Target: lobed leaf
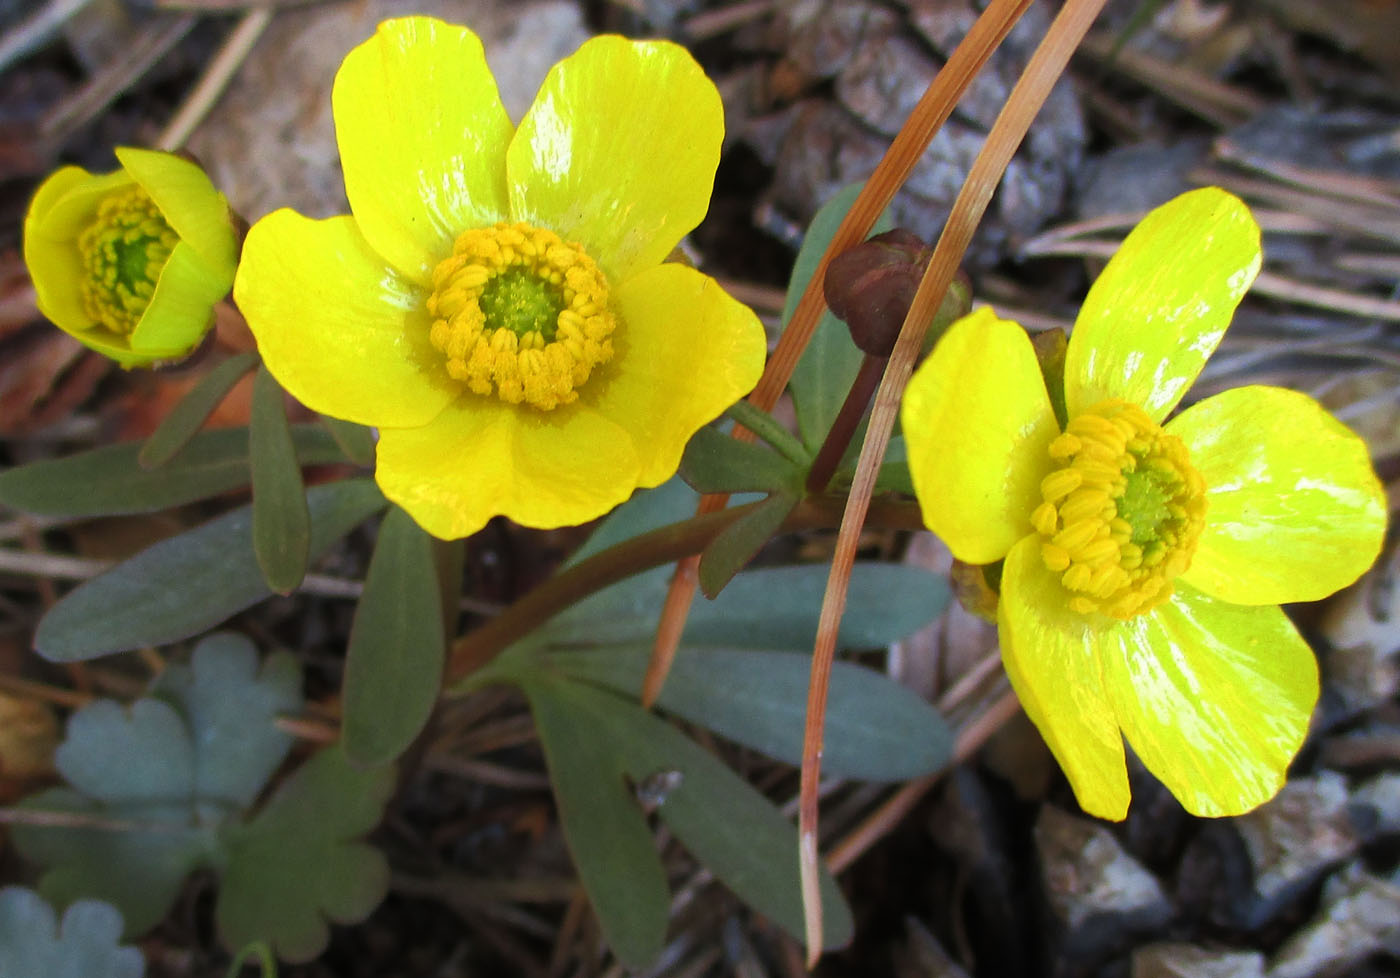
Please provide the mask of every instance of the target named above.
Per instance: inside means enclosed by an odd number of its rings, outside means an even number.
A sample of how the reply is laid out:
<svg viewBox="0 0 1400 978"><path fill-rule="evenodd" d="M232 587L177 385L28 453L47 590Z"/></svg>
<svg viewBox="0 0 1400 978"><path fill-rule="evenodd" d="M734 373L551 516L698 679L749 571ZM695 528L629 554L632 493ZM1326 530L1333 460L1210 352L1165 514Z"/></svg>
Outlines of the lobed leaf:
<svg viewBox="0 0 1400 978"><path fill-rule="evenodd" d="M139 948L118 946L123 926L121 914L109 904L91 900L79 901L69 906L60 924L51 906L36 892L16 886L0 888L0 976L19 978L142 978L145 972L145 962Z"/></svg>
<svg viewBox="0 0 1400 978"><path fill-rule="evenodd" d="M283 783L252 823L231 827L225 838L227 863L215 917L225 946L237 948L259 940L269 943L281 959L296 963L311 961L323 951L329 938L327 922L356 923L368 916L384 897L389 883L388 863L380 852L361 840L377 824L395 785L393 766L362 770L354 768L341 750L333 747L320 751Z"/></svg>
<svg viewBox="0 0 1400 978"><path fill-rule="evenodd" d="M699 585L706 598L714 599L773 537L801 499L797 492L774 492L756 508L731 524L717 535L703 551L698 570Z"/></svg>
<svg viewBox="0 0 1400 978"><path fill-rule="evenodd" d="M792 461L761 444L739 441L710 425L699 429L688 443L680 465L679 474L690 487L699 493L733 493L747 491L786 491L800 493L806 472Z"/></svg>

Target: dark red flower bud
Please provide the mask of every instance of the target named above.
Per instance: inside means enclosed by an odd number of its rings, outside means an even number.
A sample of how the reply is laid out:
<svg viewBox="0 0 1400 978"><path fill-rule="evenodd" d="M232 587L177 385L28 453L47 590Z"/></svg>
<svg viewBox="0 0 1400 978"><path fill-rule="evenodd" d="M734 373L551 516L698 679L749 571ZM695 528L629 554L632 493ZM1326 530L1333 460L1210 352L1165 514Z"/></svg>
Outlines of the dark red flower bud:
<svg viewBox="0 0 1400 978"><path fill-rule="evenodd" d="M878 235L832 259L823 279L824 296L833 313L847 324L854 342L865 353L882 357L889 357L933 251L919 237L904 229L896 229ZM968 310L969 290L964 281L955 281L934 321L945 326ZM942 330L934 330L930 335L935 337Z"/></svg>

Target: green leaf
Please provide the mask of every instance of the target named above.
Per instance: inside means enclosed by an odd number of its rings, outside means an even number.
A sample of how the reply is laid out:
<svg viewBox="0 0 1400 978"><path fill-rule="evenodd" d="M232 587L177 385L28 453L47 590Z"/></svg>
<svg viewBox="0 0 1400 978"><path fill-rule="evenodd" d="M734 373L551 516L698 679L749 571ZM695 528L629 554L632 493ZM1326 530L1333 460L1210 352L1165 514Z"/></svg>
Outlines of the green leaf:
<svg viewBox="0 0 1400 978"><path fill-rule="evenodd" d="M829 567L815 564L751 570L737 576L716 599L693 602L682 647L705 645L749 649L811 651ZM948 601L949 591L944 578L914 567L883 563L858 563L854 566L838 640L840 648L879 648L909 634L936 618ZM540 637L561 645L612 644L651 641L671 569L658 568L598 592L543 625Z"/></svg>
<svg viewBox="0 0 1400 978"><path fill-rule="evenodd" d="M707 598L714 599L772 538L799 502L799 496L792 492L775 492L754 509L728 526L715 537L702 553L698 571L700 588Z"/></svg>
<svg viewBox="0 0 1400 978"><path fill-rule="evenodd" d="M875 487L875 492L894 492L911 496L915 495L912 479L908 469L906 444L902 434L896 434L891 438L886 451L884 460L878 472Z"/></svg>
<svg viewBox="0 0 1400 978"><path fill-rule="evenodd" d="M256 818L246 825L232 827L226 832L227 860L216 915L220 935L226 947L237 948L258 940L270 944L280 958L295 963L310 961L323 952L329 937L327 922L356 923L368 916L386 895L389 879L388 863L381 853L360 839L377 825L396 782L392 765L360 771L353 767L342 751L333 747L320 751L283 783Z"/></svg>
<svg viewBox="0 0 1400 978"><path fill-rule="evenodd" d="M74 713L55 757L57 769L71 787L54 789L25 799L22 809L84 816L85 826L18 825L14 829L15 844L27 856L47 868L39 889L60 905L80 897L100 897L120 908L130 933L144 932L165 916L185 877L198 866L219 864L218 827L249 806L290 750L292 737L273 726L277 715L301 709L300 674L290 654L271 655L259 672L255 647L240 635L213 635L198 644L190 666L172 665L156 684L160 697L141 698L127 708L111 700L100 700Z"/></svg>
<svg viewBox="0 0 1400 978"><path fill-rule="evenodd" d="M189 664L169 664L156 683L152 694L178 708L194 735L195 796L236 810L249 807L290 750L294 738L276 726L278 716L296 714L302 709L301 676L296 660L286 652L274 652L260 665L256 647L248 638L234 633L215 633L198 642Z"/></svg>
<svg viewBox="0 0 1400 978"><path fill-rule="evenodd" d="M698 430L688 443L680 464L679 474L691 488L701 493L733 493L745 491L770 491L787 490L795 493L801 490L805 472L791 461L763 445L737 440L707 425Z"/></svg>
<svg viewBox="0 0 1400 978"><path fill-rule="evenodd" d="M606 763L613 766L607 781L619 785L621 773L640 785L657 775L667 775L679 783L667 792L656 811L694 856L742 899L800 939L803 932L796 829L767 799L715 758L659 718L606 691L574 683L554 681L526 687L539 724L539 700L545 699L557 713L550 721L559 731L553 736L581 741L607 741L607 748L590 748L604 757L592 761L593 781L605 779ZM826 915L825 947L837 947L849 941L853 927L849 909L830 875L823 871L822 892ZM635 801L624 793L610 798L615 810L606 813L584 808L593 831L606 831L598 823L626 817L645 832ZM601 838L593 858L608 863ZM592 889L588 888L601 920L604 914ZM634 967L649 963L649 958L635 962L618 955ZM580 847L569 839L577 863ZM664 916L666 903L664 893L658 902ZM645 851L655 860L650 844Z"/></svg>
<svg viewBox="0 0 1400 978"><path fill-rule="evenodd" d="M629 968L640 969L650 964L662 950L668 916L668 887L650 830L623 780L626 763L604 717L597 717L582 685L543 680L525 685L554 788L561 826L582 884L589 897L605 937L617 957Z"/></svg>
<svg viewBox="0 0 1400 978"><path fill-rule="evenodd" d="M63 458L33 463L0 473L0 503L30 514L68 518L153 512L217 495L249 485L249 431L245 428L211 430L197 434L173 460L156 470L144 469L139 461L140 444L135 442L102 447ZM326 431L315 425L293 425L292 436L300 465L326 464L345 460L343 454Z"/></svg>
<svg viewBox="0 0 1400 978"><path fill-rule="evenodd" d="M698 649L685 649L676 658L658 700L659 707L769 756L795 766L800 764L811 661L810 653ZM880 673L848 662L834 662L828 696L822 773L844 778L875 781L905 781L943 768L951 757L951 732L940 714L918 695ZM597 683L634 697L639 695L650 648L639 646L553 653L549 663L571 676Z"/></svg>
<svg viewBox="0 0 1400 978"><path fill-rule="evenodd" d="M170 643L198 634L270 595L251 548L251 508L244 506L196 528L156 544L71 591L41 619L34 645L40 653L54 661L77 661L112 652ZM317 557L386 502L370 479L352 479L313 488L306 495L312 522L311 555Z"/></svg>
<svg viewBox="0 0 1400 978"><path fill-rule="evenodd" d="M254 552L268 586L277 593L288 594L299 586L307 570L311 533L306 496L285 413L283 391L264 365L255 376L252 400L250 434L250 455L253 492L252 534Z"/></svg>
<svg viewBox="0 0 1400 978"><path fill-rule="evenodd" d="M263 978L277 978L276 960L271 948L265 941L257 941L243 947L235 954L227 972L226 978L238 978L242 973L245 962L250 958L256 958Z"/></svg>
<svg viewBox="0 0 1400 978"><path fill-rule="evenodd" d="M582 545L564 562L566 568L626 540L694 515L700 497L677 476L657 487L637 492L627 501L612 511Z"/></svg>
<svg viewBox="0 0 1400 978"><path fill-rule="evenodd" d="M0 888L0 975L15 978L140 978L145 974L145 962L139 948L118 946L123 926L121 914L109 904L90 900L76 902L67 909L60 924L51 906L34 891L15 886Z"/></svg>
<svg viewBox="0 0 1400 978"><path fill-rule="evenodd" d="M210 415L237 382L258 364L259 359L257 353L246 353L233 356L212 369L175 406L140 448L138 460L142 467L149 469L164 465L187 445Z"/></svg>
<svg viewBox="0 0 1400 978"><path fill-rule="evenodd" d="M790 385L799 430L810 451L815 452L825 439L854 381L864 356L851 339L846 326L828 311L822 317L793 373ZM808 228L794 265L782 319L785 328L830 241L859 193L860 185L852 185L842 189L817 212ZM872 230L872 234L888 230L893 224L883 215Z"/></svg>
<svg viewBox="0 0 1400 978"><path fill-rule="evenodd" d="M401 754L426 725L440 690L445 653L442 606L432 540L403 510L391 506L381 528L350 634L343 687L343 738L346 754L358 765L372 765L389 761Z"/></svg>
<svg viewBox="0 0 1400 978"><path fill-rule="evenodd" d="M375 441L372 429L326 415L318 415L318 422L326 428L349 460L359 465L371 465L375 459Z"/></svg>

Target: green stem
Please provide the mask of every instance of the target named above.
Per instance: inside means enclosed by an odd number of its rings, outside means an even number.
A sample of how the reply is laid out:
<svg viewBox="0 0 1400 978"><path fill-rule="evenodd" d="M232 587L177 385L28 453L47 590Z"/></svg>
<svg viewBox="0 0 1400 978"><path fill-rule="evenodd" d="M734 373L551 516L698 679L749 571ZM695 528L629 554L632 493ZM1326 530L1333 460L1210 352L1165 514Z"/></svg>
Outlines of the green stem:
<svg viewBox="0 0 1400 978"><path fill-rule="evenodd" d="M790 461L804 469L812 459L802 442L768 413L742 399L726 410L725 414L737 423L752 432Z"/></svg>
<svg viewBox="0 0 1400 978"><path fill-rule="evenodd" d="M497 617L459 639L452 648L445 676L445 687L450 687L493 661L505 648L529 634L550 618L588 596L630 576L701 552L718 534L760 505L762 501L693 517L626 540L560 572L511 605ZM799 504L783 523L781 531L839 526L844 501L838 498L808 499ZM870 507L868 523L898 529L923 529L920 512L916 503L876 501Z"/></svg>

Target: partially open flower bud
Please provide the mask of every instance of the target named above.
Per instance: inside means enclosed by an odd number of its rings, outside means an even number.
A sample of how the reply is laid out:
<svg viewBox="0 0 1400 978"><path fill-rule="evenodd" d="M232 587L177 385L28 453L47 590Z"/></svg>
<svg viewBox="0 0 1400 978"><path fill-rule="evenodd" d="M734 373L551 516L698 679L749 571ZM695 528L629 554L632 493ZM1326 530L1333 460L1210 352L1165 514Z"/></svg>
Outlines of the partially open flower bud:
<svg viewBox="0 0 1400 978"><path fill-rule="evenodd" d="M904 229L895 229L878 235L832 259L827 267L823 282L824 296L833 313L845 322L857 347L867 354L883 357L890 355L933 252L919 237ZM948 324L967 312L970 302L970 289L961 277L951 286L934 322ZM932 329L929 335L933 340L942 330Z"/></svg>

